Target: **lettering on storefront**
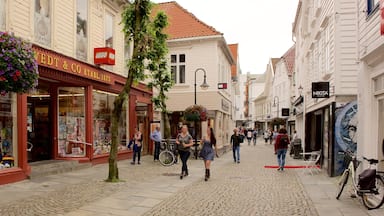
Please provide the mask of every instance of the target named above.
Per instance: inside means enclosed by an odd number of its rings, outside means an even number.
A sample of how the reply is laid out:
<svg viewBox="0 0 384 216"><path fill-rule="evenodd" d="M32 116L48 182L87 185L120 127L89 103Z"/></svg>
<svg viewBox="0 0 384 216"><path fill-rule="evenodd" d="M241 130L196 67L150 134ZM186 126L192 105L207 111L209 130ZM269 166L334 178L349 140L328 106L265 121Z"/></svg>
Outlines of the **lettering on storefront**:
<svg viewBox="0 0 384 216"><path fill-rule="evenodd" d="M35 57L39 66L42 66L69 73L73 74L97 81L105 83L111 84L113 81L110 75L105 72L92 67L88 65L68 58L62 57L56 54L43 52L38 49L34 49L35 53Z"/></svg>

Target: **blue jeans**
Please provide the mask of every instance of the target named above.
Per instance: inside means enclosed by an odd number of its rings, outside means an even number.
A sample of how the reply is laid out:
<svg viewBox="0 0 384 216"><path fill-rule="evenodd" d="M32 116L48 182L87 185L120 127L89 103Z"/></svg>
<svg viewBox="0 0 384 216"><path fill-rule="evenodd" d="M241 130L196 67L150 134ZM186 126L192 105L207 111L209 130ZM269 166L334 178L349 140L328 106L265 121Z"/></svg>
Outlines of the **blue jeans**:
<svg viewBox="0 0 384 216"><path fill-rule="evenodd" d="M235 162L238 161L240 161L240 146L235 146L237 147L233 147L233 157Z"/></svg>
<svg viewBox="0 0 384 216"><path fill-rule="evenodd" d="M287 151L287 149L278 149L277 152L277 159L279 167L279 168L283 169L285 165L285 159Z"/></svg>

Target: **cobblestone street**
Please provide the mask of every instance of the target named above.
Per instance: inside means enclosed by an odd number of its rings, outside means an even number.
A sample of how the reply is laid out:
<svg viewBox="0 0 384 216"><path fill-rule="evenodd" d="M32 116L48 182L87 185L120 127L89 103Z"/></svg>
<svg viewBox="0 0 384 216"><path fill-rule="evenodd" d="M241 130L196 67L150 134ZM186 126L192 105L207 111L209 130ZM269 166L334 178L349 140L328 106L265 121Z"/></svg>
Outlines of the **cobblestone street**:
<svg viewBox="0 0 384 216"><path fill-rule="evenodd" d="M319 178L323 175L310 177L306 175L300 177L300 171L291 169L280 172L275 169L266 169L263 165L276 165L275 157L273 153L272 146L259 142L256 147L243 144L241 148L241 164L233 163L232 152L227 152L219 158L215 158L211 168L211 179L206 183L203 178L204 172L203 161L190 158L189 163L190 175L183 180L179 180L180 164L169 167L164 167L152 160L153 156L144 156L141 165L130 165L128 160L119 162L120 178L125 181L118 183L106 183L102 180L107 176L107 165L103 164L89 168L62 174L45 177L35 180L28 180L0 187L0 196L8 198L0 200L0 215L64 215L68 216L95 215L139 215L148 216L157 215L161 216L178 215L301 215L309 216L324 215L379 215L379 211L372 211L368 214L359 202L345 197L340 201L335 201L332 190L329 197L323 197L316 190L325 190L316 184L315 178ZM340 206L356 214L345 214L341 211L337 210ZM287 165L299 162L288 157ZM324 201L336 204L330 207ZM310 183L302 184L303 180ZM314 197L308 191L314 192Z"/></svg>

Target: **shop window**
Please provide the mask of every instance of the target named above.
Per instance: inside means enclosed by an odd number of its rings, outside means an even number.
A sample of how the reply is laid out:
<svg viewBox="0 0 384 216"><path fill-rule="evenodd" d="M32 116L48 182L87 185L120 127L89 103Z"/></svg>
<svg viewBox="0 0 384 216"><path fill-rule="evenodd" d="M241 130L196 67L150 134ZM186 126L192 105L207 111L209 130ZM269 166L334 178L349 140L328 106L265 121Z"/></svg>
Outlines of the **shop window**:
<svg viewBox="0 0 384 216"><path fill-rule="evenodd" d="M59 107L59 124L58 133L59 137L58 148L58 152L59 156L66 157L81 157L85 156L87 145L85 141L85 103L84 88L80 87L62 87L58 89L59 95L58 101Z"/></svg>
<svg viewBox="0 0 384 216"><path fill-rule="evenodd" d="M4 95L0 95L0 145L1 143L0 150L0 171L17 165L17 121L16 114L17 110L16 99L16 94L8 93Z"/></svg>
<svg viewBox="0 0 384 216"><path fill-rule="evenodd" d="M93 128L94 126L93 133L94 141L93 145L94 155L109 154L110 151L112 130L112 113L114 106L114 102L117 96L117 95L111 93L95 90L93 92ZM119 139L118 151L127 150L126 143L127 145L127 129L126 125L127 111L127 107L124 103L122 115L120 120L119 131L118 135Z"/></svg>
<svg viewBox="0 0 384 216"><path fill-rule="evenodd" d="M1 31L5 31L6 27L6 0L0 0L0 29Z"/></svg>
<svg viewBox="0 0 384 216"><path fill-rule="evenodd" d="M87 0L77 0L77 17L76 38L76 57L81 60L86 61L87 61L88 41L88 30L87 32L88 26L87 27L88 19L88 11Z"/></svg>
<svg viewBox="0 0 384 216"><path fill-rule="evenodd" d="M51 1L49 0L35 0L34 2L35 7L34 14L34 38L36 43L46 46L50 47L51 45L51 17L52 19L51 12Z"/></svg>

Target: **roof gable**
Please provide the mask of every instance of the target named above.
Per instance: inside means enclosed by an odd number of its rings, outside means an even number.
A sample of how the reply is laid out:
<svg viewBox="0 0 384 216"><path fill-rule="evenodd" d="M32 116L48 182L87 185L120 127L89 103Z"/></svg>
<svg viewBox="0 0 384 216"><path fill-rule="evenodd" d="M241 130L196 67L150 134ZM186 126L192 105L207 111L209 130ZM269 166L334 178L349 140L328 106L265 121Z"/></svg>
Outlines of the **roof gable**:
<svg viewBox="0 0 384 216"><path fill-rule="evenodd" d="M175 1L170 1L172 2L167 2L163 3L155 4L152 11L152 15L156 14L159 11L163 11L167 15L169 24L165 30L165 33L168 34L168 39L172 40L173 39L189 38L194 37L215 36L217 35L222 36L223 34L212 27L206 24L182 7Z"/></svg>
<svg viewBox="0 0 384 216"><path fill-rule="evenodd" d="M294 71L295 59L295 46L292 46L282 57L283 60L286 66L288 74L288 76L292 76Z"/></svg>

